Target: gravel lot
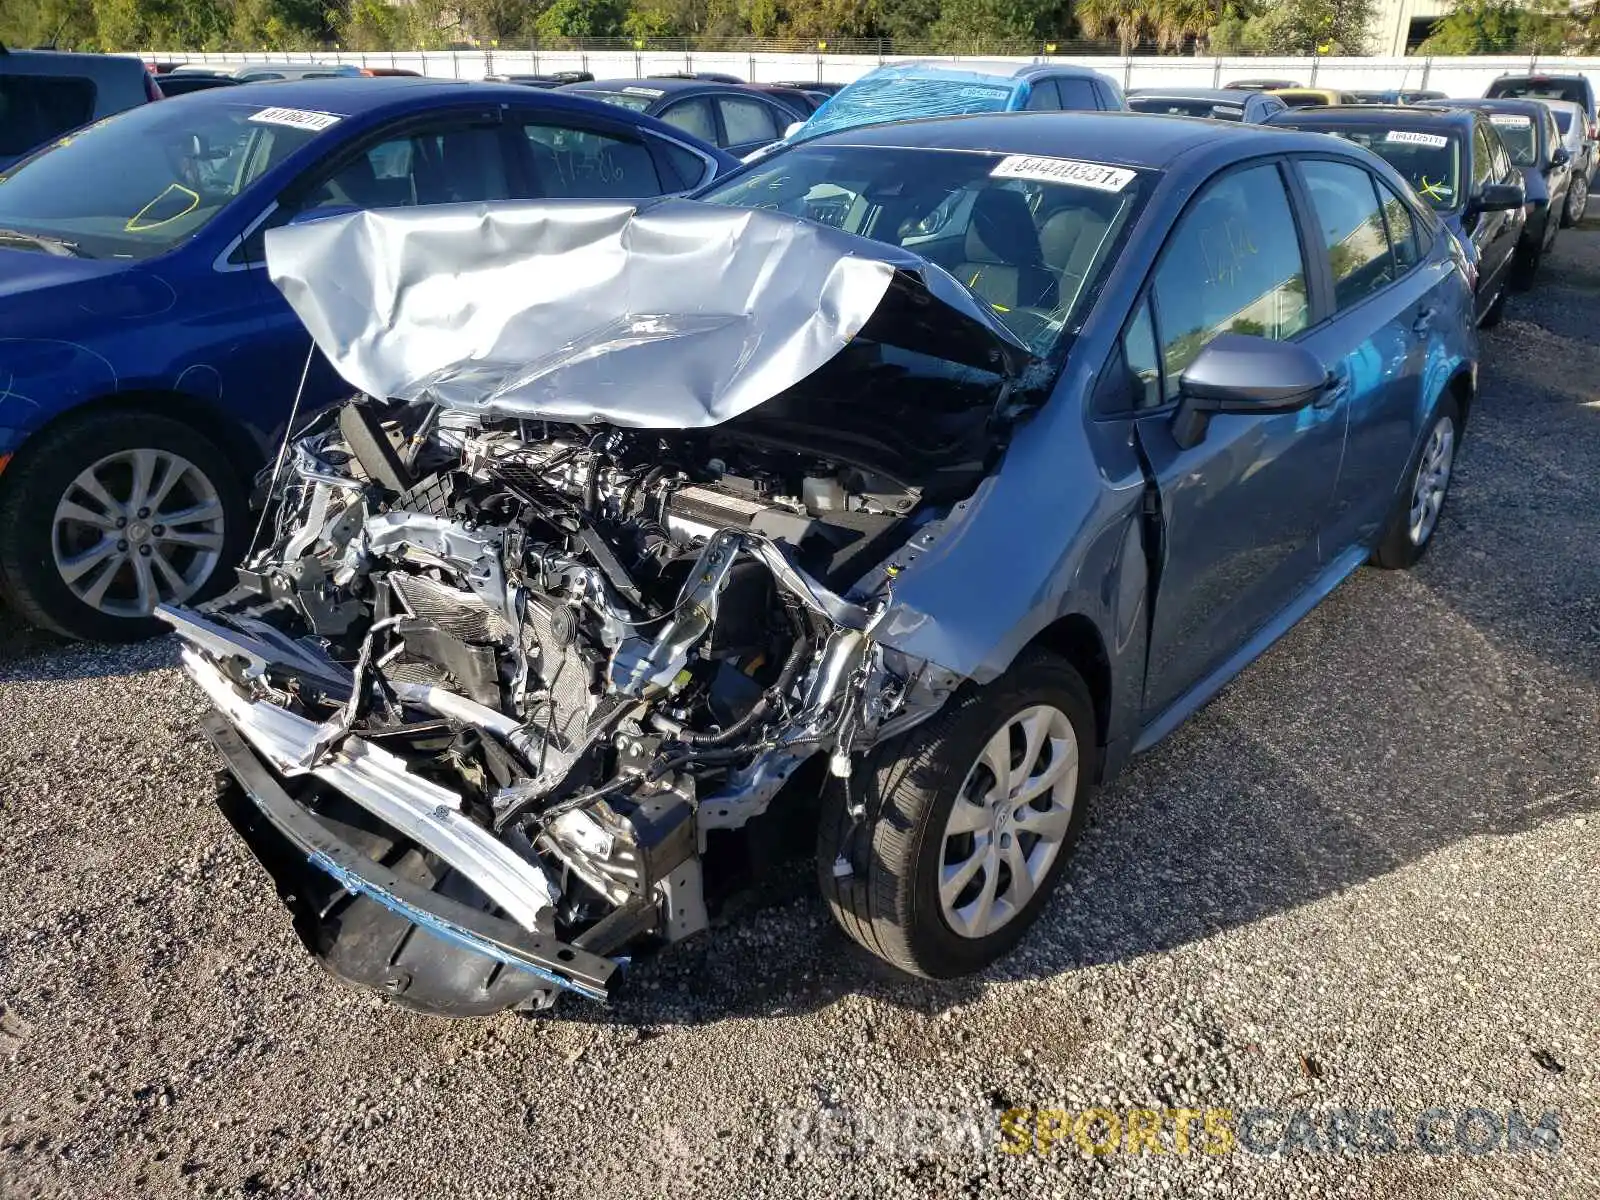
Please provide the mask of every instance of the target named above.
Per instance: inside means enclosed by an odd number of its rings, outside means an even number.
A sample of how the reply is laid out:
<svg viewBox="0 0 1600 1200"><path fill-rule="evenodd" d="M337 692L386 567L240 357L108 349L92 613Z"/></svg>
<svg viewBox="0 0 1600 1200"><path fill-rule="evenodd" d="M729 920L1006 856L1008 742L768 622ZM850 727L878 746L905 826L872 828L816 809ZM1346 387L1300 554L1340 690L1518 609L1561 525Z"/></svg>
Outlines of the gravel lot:
<svg viewBox="0 0 1600 1200"><path fill-rule="evenodd" d="M942 987L888 978L846 948L799 867L696 941L637 966L629 993L609 1012L577 1002L553 1018L444 1022L410 1016L331 981L303 953L265 879L210 802L214 757L194 731L199 695L181 680L170 641L130 648L64 647L0 615L0 1142L0 1195L583 1196L966 1196L994 1190L1083 1195L1600 1196L1600 855L1600 538L1600 222L1563 235L1538 291L1514 298L1505 325L1484 341L1483 392L1436 547L1412 575L1362 572L1185 728L1103 794L1064 890L1019 955L985 978ZM1000 1153L1002 1111L1100 1105L1274 1110L1261 1142L1280 1153L1088 1155L1068 1137L1047 1154ZM1561 1112L1560 1149L1466 1154L1454 1139L1456 1113ZM1283 1118L1298 1110L1325 1132L1330 1110L1394 1109L1400 1142L1395 1153L1314 1153ZM1417 1115L1439 1106L1442 1155L1420 1153L1410 1133ZM947 1136L904 1136L906 1110L941 1111Z"/></svg>

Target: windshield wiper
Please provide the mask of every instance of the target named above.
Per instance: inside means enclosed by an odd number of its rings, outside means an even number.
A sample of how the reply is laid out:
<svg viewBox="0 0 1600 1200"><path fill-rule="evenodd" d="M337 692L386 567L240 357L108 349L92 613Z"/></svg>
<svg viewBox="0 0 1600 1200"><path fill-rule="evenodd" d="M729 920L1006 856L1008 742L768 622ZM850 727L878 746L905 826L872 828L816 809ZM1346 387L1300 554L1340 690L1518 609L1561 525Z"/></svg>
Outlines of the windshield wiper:
<svg viewBox="0 0 1600 1200"><path fill-rule="evenodd" d="M9 242L18 242L34 245L48 253L61 256L88 257L77 243L49 235L35 234L9 229L0 229L0 243Z"/></svg>

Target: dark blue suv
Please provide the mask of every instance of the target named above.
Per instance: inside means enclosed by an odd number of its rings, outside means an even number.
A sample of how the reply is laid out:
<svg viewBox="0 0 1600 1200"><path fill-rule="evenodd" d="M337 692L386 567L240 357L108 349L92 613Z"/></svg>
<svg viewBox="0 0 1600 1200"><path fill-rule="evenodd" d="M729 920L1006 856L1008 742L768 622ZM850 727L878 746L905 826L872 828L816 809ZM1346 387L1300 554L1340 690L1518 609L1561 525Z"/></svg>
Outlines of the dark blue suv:
<svg viewBox="0 0 1600 1200"><path fill-rule="evenodd" d="M219 585L248 540L247 483L278 441L303 378L302 414L347 394L267 275L262 248L266 229L317 214L352 209L564 197L645 197L687 190L736 165L733 159L659 121L583 99L514 86L396 78L319 80L245 85L142 107L61 138L0 174L0 581L6 599L31 621L79 638L128 640L157 632L156 604L199 599Z"/></svg>

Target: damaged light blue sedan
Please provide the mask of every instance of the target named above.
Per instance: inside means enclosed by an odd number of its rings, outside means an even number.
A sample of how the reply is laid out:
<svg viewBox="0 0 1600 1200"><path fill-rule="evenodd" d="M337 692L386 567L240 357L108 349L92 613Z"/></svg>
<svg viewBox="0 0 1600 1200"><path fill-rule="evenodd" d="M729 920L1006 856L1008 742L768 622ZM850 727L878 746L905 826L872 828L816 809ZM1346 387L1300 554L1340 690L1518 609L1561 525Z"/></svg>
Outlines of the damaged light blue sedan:
<svg viewBox="0 0 1600 1200"><path fill-rule="evenodd" d="M1477 377L1470 285L1440 222L1380 159L1328 138L1130 114L1033 115L931 121L850 131L785 150L687 200L478 205L349 214L271 231L266 244L271 277L358 397L300 432L280 457L264 527L233 591L201 607L160 610L182 637L184 666L215 707L203 726L232 772L223 809L276 879L308 947L334 974L419 1010L456 1016L548 1005L562 990L604 1000L638 947L703 931L720 900L780 851L814 843L821 891L848 935L902 970L941 978L979 970L1012 947L1041 912L1083 826L1091 789L1176 726L1362 563L1408 567L1433 538Z"/></svg>

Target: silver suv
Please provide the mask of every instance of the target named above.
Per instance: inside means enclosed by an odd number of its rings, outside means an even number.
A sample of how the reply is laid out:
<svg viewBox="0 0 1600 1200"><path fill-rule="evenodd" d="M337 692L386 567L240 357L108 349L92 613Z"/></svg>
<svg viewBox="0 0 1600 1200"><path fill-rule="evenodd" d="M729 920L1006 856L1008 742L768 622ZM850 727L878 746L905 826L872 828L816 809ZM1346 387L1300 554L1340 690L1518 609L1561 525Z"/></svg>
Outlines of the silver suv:
<svg viewBox="0 0 1600 1200"><path fill-rule="evenodd" d="M162 97L142 60L124 56L7 49L0 44L0 171L51 138L104 117Z"/></svg>

